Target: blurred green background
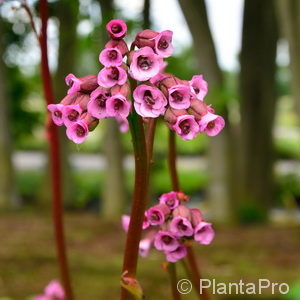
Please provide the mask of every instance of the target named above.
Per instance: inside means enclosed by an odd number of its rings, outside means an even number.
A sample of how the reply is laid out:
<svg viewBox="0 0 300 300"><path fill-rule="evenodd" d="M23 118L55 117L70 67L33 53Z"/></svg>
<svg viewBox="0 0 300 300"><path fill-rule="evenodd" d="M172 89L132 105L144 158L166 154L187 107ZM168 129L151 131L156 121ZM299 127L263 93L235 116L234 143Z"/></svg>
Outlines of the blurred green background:
<svg viewBox="0 0 300 300"><path fill-rule="evenodd" d="M158 31L169 29L174 31L174 56L168 59L167 71L189 81L194 74L203 74L209 85L207 99L226 120L226 127L220 136L211 138L201 135L191 142L177 139L179 176L182 189L191 196L191 205L201 208L208 219L215 223L217 234L213 245L196 247L204 278L214 278L218 281L231 282L239 281L254 282L260 278L267 278L275 282L288 282L292 291L285 297L271 295L271 290L248 299L299 299L300 269L300 134L299 130L300 100L300 23L300 0L227 0L169 0L165 1L151 0L73 0L53 0L48 2L50 10L49 31L49 57L56 99L60 101L66 93L64 77L71 72L79 76L97 73L101 67L98 61L98 55L107 39L104 28L106 22L112 18L123 18L127 22L129 30L127 41L131 41L138 30L150 27ZM39 49L25 12L18 1L4 1L0 7L0 221L0 298L21 299L40 293L48 281L58 277L51 223L50 183L45 125L46 112L41 86ZM62 128L60 135L62 150L64 201L66 216L66 231L75 291L79 299L118 299L119 280L125 236L120 227L120 215L129 213L134 175L131 139L129 134L120 134L113 120L103 120L84 144L79 146L69 143ZM171 188L166 159L168 128L159 120L154 147L154 160L150 181L152 202ZM167 274L159 267L163 258L153 250L149 258L140 260L140 278L148 299L170 299ZM28 1L34 12L35 22L39 22L37 1ZM246 299L245 296L225 298L220 296L215 299ZM182 299L197 299L193 292ZM186 276L180 268L180 278Z"/></svg>

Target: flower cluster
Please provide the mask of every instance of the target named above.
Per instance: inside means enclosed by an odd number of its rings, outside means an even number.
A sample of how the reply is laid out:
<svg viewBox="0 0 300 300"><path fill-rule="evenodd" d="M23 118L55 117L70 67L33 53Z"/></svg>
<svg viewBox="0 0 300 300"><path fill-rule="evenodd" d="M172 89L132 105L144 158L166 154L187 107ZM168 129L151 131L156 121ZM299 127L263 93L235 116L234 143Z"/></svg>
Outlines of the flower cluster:
<svg viewBox="0 0 300 300"><path fill-rule="evenodd" d="M214 231L211 224L206 222L205 221L200 210L195 208L191 209L186 206L186 203L189 199L184 193L172 191L161 195L159 199L159 204L153 206L146 210L144 218L143 227L145 234L144 238L140 242L139 247L140 255L146 257L153 243L156 249L165 253L167 262L175 262L185 257L187 253L186 246L191 243L192 240L204 245L210 244L214 237ZM122 218L123 229L127 232L129 227L130 220L129 216L124 215Z"/></svg>
<svg viewBox="0 0 300 300"><path fill-rule="evenodd" d="M34 300L64 300L65 298L65 294L63 289L61 285L58 281L54 280L53 280L45 287L44 294L40 295L34 297Z"/></svg>
<svg viewBox="0 0 300 300"><path fill-rule="evenodd" d="M72 74L67 75L66 83L69 87L67 94L59 104L48 105L48 109L52 115L53 122L58 126L65 125L67 129L66 133L68 138L78 144L83 142L91 131L97 126L100 119L114 116L120 125L120 129L123 133L128 130L128 123L127 118L134 106L135 111L144 118L156 118L163 116L169 127L185 140L191 140L199 133L205 133L211 136L218 134L223 128L225 123L223 118L215 114L211 106L205 104L204 98L208 90L208 85L201 75L194 76L190 81L182 80L170 74L164 72L166 64L163 59L171 56L173 52L172 39L173 31L166 30L159 33L149 29L138 32L129 52L127 44L123 39L127 31L127 25L121 20L116 19L110 21L106 26L106 30L111 38L106 44L99 56L99 60L103 67L97 75L89 75L82 77L77 77ZM140 84L131 92L130 77ZM133 103L129 99L132 93Z"/></svg>

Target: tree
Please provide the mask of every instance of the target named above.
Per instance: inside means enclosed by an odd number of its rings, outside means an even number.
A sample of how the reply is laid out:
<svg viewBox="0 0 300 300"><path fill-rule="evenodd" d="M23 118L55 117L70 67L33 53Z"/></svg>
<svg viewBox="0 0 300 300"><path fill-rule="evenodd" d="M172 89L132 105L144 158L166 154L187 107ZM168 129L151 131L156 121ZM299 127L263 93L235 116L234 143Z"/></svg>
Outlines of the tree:
<svg viewBox="0 0 300 300"><path fill-rule="evenodd" d="M276 101L275 77L276 67L276 50L278 34L277 33L277 24L275 14L275 1L245 0L242 47L240 61L241 62L240 81L241 107L241 170L240 177L241 193L240 198L242 202L241 207L242 211L258 213L257 217L264 217L271 203L273 195L273 157L272 132Z"/></svg>

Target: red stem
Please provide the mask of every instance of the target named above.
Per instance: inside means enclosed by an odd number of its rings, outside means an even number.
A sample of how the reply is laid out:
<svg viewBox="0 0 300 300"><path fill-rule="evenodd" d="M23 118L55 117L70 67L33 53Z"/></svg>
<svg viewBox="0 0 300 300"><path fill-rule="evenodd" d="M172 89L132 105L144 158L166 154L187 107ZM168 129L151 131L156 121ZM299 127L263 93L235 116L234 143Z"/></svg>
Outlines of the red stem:
<svg viewBox="0 0 300 300"><path fill-rule="evenodd" d="M167 268L169 275L169 277L171 285L172 299L175 300L180 300L181 298L181 296L179 292L178 293L177 282L178 284L177 278L176 263L169 263Z"/></svg>
<svg viewBox="0 0 300 300"><path fill-rule="evenodd" d="M58 133L57 128L50 119L48 123L47 130L50 149L51 172L52 182L52 188L53 220L55 235L57 254L60 270L62 282L64 287L66 300L72 300L73 297L69 274L65 243L64 232L63 219L62 196L61 188L60 151ZM47 34L48 10L47 0L40 0L40 6L39 6L42 25L39 39L41 51L41 70L44 94L47 104L51 104L54 103L54 99L52 86L52 82L49 68L48 59Z"/></svg>
<svg viewBox="0 0 300 300"><path fill-rule="evenodd" d="M177 169L176 164L176 138L174 130L170 130L169 133L169 151L168 160L171 179L173 191L178 191L181 189L180 188ZM187 246L187 259L189 266L190 273L190 277L193 282L193 284L197 286L196 293L199 298L199 299L208 300L210 299L210 297L206 290L200 296L199 291L200 291L199 287L201 276L193 250L192 246L190 245L191 246Z"/></svg>

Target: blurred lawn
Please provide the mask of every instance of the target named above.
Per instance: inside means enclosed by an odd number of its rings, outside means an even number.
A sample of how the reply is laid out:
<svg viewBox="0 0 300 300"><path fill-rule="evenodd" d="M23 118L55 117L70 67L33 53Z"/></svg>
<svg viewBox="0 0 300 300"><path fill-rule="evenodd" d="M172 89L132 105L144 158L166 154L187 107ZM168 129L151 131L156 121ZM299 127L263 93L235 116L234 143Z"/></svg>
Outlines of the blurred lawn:
<svg viewBox="0 0 300 300"><path fill-rule="evenodd" d="M217 233L214 243L209 246L196 246L196 251L204 278L215 278L217 282L238 282L241 278L245 282L257 282L258 278L266 278L274 282L293 284L300 280L300 228L253 227L235 228L220 227L216 229ZM0 234L2 238L0 250L0 297L8 296L15 300L23 300L27 297L42 292L44 286L51 280L58 277L50 215L31 212L22 212L12 214L0 215ZM119 283L122 261L122 252L125 236L121 229L119 224L104 224L97 216L90 214L67 214L66 219L67 239L74 287L77 298L87 300L118 299L119 291ZM149 300L170 299L167 274L160 268L163 256L153 249L149 257L140 259L139 272L139 279ZM250 299L282 299L280 298L269 298L271 291L266 291L261 298L257 296ZM186 278L184 273L179 263L179 278ZM194 294L183 296L182 299L197 299Z"/></svg>

